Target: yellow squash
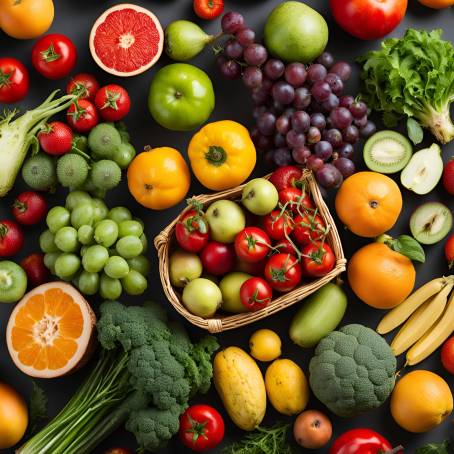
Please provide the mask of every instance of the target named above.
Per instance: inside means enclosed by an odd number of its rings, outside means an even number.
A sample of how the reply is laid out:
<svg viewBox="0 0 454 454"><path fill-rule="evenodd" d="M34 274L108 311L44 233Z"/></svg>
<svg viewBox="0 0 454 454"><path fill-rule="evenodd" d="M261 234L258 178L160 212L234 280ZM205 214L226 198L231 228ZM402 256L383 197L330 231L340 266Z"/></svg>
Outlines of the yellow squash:
<svg viewBox="0 0 454 454"><path fill-rule="evenodd" d="M198 132L194 135L189 145L188 153L192 169L198 180L206 187L215 191L226 190L240 185L251 175L256 163L256 151L247 129L237 122L226 120L207 124Z"/></svg>
<svg viewBox="0 0 454 454"><path fill-rule="evenodd" d="M266 409L266 392L265 385L262 374L256 363L246 352L239 348L235 347L228 347L216 355L213 363L214 373L214 383L217 391L223 402L224 406L233 422L242 430L252 431L260 424L264 417Z"/></svg>

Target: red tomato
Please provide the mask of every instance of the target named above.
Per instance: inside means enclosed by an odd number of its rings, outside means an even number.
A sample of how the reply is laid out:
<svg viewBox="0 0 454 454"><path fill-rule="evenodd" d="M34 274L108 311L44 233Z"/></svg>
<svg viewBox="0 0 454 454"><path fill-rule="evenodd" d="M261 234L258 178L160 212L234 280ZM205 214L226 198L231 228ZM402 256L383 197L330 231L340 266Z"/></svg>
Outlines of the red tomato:
<svg viewBox="0 0 454 454"><path fill-rule="evenodd" d="M444 344L441 350L441 360L444 367L449 373L454 375L454 336L453 336L447 340Z"/></svg>
<svg viewBox="0 0 454 454"><path fill-rule="evenodd" d="M80 133L87 133L97 125L99 121L98 113L94 105L90 101L82 99L83 100L78 100L70 106L67 112L67 120L70 126L76 131Z"/></svg>
<svg viewBox="0 0 454 454"><path fill-rule="evenodd" d="M291 254L285 254L281 253L273 256L269 259L265 267L265 278L270 284L272 288L281 292L288 292L297 286L301 280L302 274L301 267L296 258L296 257Z"/></svg>
<svg viewBox="0 0 454 454"><path fill-rule="evenodd" d="M50 155L59 156L70 152L72 148L73 134L71 128L65 123L59 121L55 121L46 125L44 129L38 133L38 140L43 151Z"/></svg>
<svg viewBox="0 0 454 454"><path fill-rule="evenodd" d="M259 262L265 258L270 249L271 241L265 231L257 227L247 227L237 234L234 245L237 256L243 261L252 263Z"/></svg>
<svg viewBox="0 0 454 454"><path fill-rule="evenodd" d="M313 203L310 197L307 193L303 193L301 189L294 187L287 187L279 192L279 202L283 205L287 205L288 209L291 209L293 212L304 211L304 209L313 209L314 207Z"/></svg>
<svg viewBox="0 0 454 454"><path fill-rule="evenodd" d="M309 243L313 240L321 240L326 232L325 224L322 218L319 215L307 214L302 215L304 216L298 215L294 218L295 225L292 234L295 239L299 245L303 246Z"/></svg>
<svg viewBox="0 0 454 454"><path fill-rule="evenodd" d="M295 186L296 182L301 180L302 176L302 170L295 166L283 166L275 170L272 174L269 181L274 185L279 192L285 188Z"/></svg>
<svg viewBox="0 0 454 454"><path fill-rule="evenodd" d="M389 441L375 431L368 429L358 428L360 429L354 429L346 432L336 439L330 449L329 454L377 454L389 452L393 452L393 449Z"/></svg>
<svg viewBox="0 0 454 454"><path fill-rule="evenodd" d="M222 417L216 409L210 406L200 404L189 407L180 417L179 438L183 445L192 450L198 452L204 452L214 448L220 444L224 437L225 427Z"/></svg>
<svg viewBox="0 0 454 454"><path fill-rule="evenodd" d="M336 260L331 248L327 243L315 242L317 243L310 243L303 248L301 252L303 257L302 260L302 266L305 275L312 277L322 277L329 273L334 267Z"/></svg>
<svg viewBox="0 0 454 454"><path fill-rule="evenodd" d="M95 98L95 96L99 89L99 84L97 80L93 75L85 73L81 73L71 78L71 79L67 85L66 90L68 94L74 94L79 96L79 99L86 99L93 102Z"/></svg>
<svg viewBox="0 0 454 454"><path fill-rule="evenodd" d="M49 281L50 277L50 273L48 269L44 263L44 254L39 253L35 253L30 255L21 261L20 265L26 273L28 281L28 283L35 287L45 283Z"/></svg>
<svg viewBox="0 0 454 454"><path fill-rule="evenodd" d="M266 307L272 301L272 289L266 280L259 277L253 277L243 283L240 289L240 294L241 302L249 311L254 312Z"/></svg>
<svg viewBox="0 0 454 454"><path fill-rule="evenodd" d="M280 253L295 254L296 251L294 245L288 239L284 239L279 241L278 242L274 247L279 250Z"/></svg>
<svg viewBox="0 0 454 454"><path fill-rule="evenodd" d="M204 270L209 274L217 276L221 276L231 271L235 265L235 251L232 244L226 244L214 241L210 241L202 250L200 256Z"/></svg>
<svg viewBox="0 0 454 454"><path fill-rule="evenodd" d="M274 210L264 217L263 220L264 228L269 237L275 240L281 240L290 235L293 229L293 220L290 215L286 212L282 213L278 210Z"/></svg>
<svg viewBox="0 0 454 454"><path fill-rule="evenodd" d="M19 252L23 246L24 242L24 237L22 232L18 224L13 221L5 220L0 221L0 257L7 257L12 256Z"/></svg>
<svg viewBox="0 0 454 454"><path fill-rule="evenodd" d="M451 160L445 164L443 172L442 179L443 185L445 189L449 194L454 195L454 158L451 158Z"/></svg>
<svg viewBox="0 0 454 454"><path fill-rule="evenodd" d="M18 60L14 58L0 58L0 103L14 103L20 101L28 94L29 88L29 75L25 66Z"/></svg>
<svg viewBox="0 0 454 454"><path fill-rule="evenodd" d="M101 117L105 121L114 122L122 120L129 112L131 107L131 101L128 92L122 86L111 84L101 88L96 94L94 101Z"/></svg>
<svg viewBox="0 0 454 454"><path fill-rule="evenodd" d="M54 80L61 79L67 77L75 67L77 58L77 50L73 42L67 36L60 34L49 34L39 39L32 48L32 63L34 67L40 74L49 79Z"/></svg>
<svg viewBox="0 0 454 454"><path fill-rule="evenodd" d="M330 0L330 7L333 15L338 24L346 31L355 37L366 40L370 40L379 39L385 36L395 29L405 16L407 5L407 0Z"/></svg>
<svg viewBox="0 0 454 454"><path fill-rule="evenodd" d="M194 209L183 213L175 228L175 233L177 241L181 248L189 252L197 253L206 245L209 239L209 227L206 219L202 211L198 211Z"/></svg>
<svg viewBox="0 0 454 454"><path fill-rule="evenodd" d="M235 270L239 271L255 276L259 276L263 275L265 264L266 266L266 259L264 259L259 262L252 263L243 261L244 260L237 259Z"/></svg>
<svg viewBox="0 0 454 454"><path fill-rule="evenodd" d="M194 10L197 16L203 19L210 20L214 19L220 16L224 9L224 0L194 0L193 4Z"/></svg>
<svg viewBox="0 0 454 454"><path fill-rule="evenodd" d="M14 201L12 207L12 213L17 222L24 225L34 225L40 222L46 214L48 209L46 199L41 195L32 191L27 191L18 195Z"/></svg>
<svg viewBox="0 0 454 454"><path fill-rule="evenodd" d="M448 261L448 269L452 269L454 265L454 234L448 238L444 248L446 260Z"/></svg>

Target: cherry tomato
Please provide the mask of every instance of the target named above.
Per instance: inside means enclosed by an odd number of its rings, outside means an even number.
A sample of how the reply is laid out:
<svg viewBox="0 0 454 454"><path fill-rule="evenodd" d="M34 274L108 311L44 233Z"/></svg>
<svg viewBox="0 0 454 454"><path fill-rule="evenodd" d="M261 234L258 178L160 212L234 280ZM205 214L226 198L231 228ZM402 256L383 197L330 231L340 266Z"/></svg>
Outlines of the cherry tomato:
<svg viewBox="0 0 454 454"><path fill-rule="evenodd" d="M86 99L93 102L95 98L95 96L99 89L99 84L97 80L93 75L85 73L80 73L71 78L71 79L67 85L66 90L67 94L74 94L79 96L79 99Z"/></svg>
<svg viewBox="0 0 454 454"><path fill-rule="evenodd" d="M407 9L407 0L330 0L330 5L331 11L336 21L345 31L358 38L366 40L370 40L379 39L387 35L397 27L404 17Z"/></svg>
<svg viewBox="0 0 454 454"><path fill-rule="evenodd" d="M441 360L444 367L448 372L454 375L454 336L453 336L447 340L444 344L441 350Z"/></svg>
<svg viewBox="0 0 454 454"><path fill-rule="evenodd" d="M303 246L309 243L313 240L322 240L326 232L325 224L322 218L318 215L308 214L304 214L303 216L297 215L294 219L295 226L292 235L299 245Z"/></svg>
<svg viewBox="0 0 454 454"><path fill-rule="evenodd" d="M265 231L257 227L247 227L237 234L234 244L237 256L243 261L252 263L259 262L265 258L270 249L271 241Z"/></svg>
<svg viewBox="0 0 454 454"><path fill-rule="evenodd" d="M83 100L78 100L70 106L67 112L67 120L69 124L76 132L83 133L87 133L97 125L99 121L98 113L94 105L90 101L82 99Z"/></svg>
<svg viewBox="0 0 454 454"><path fill-rule="evenodd" d="M301 252L303 257L302 260L302 266L305 275L312 277L322 277L329 273L334 267L336 259L331 248L327 243L316 242L306 245Z"/></svg>
<svg viewBox="0 0 454 454"><path fill-rule="evenodd" d="M14 103L20 101L28 94L30 82L29 81L29 75L25 66L18 60L14 58L6 58L0 58L0 103Z"/></svg>
<svg viewBox="0 0 454 454"><path fill-rule="evenodd" d="M32 63L34 67L40 74L49 79L54 80L61 79L67 77L75 67L77 58L77 50L73 42L67 36L60 34L49 34L39 39L32 48Z"/></svg>
<svg viewBox="0 0 454 454"><path fill-rule="evenodd" d="M12 207L12 213L17 222L24 225L33 225L37 224L45 217L48 208L45 198L41 195L32 191L27 191L18 195L14 201Z"/></svg>
<svg viewBox="0 0 454 454"><path fill-rule="evenodd" d="M279 191L279 202L283 205L287 204L288 209L291 209L293 212L304 211L304 209L313 209L314 205L310 197L307 193L303 193L301 189L294 187L288 187Z"/></svg>
<svg viewBox="0 0 454 454"><path fill-rule="evenodd" d="M240 294L241 302L249 311L254 312L266 307L272 301L272 289L268 282L262 278L258 277L253 277L243 283L240 289Z"/></svg>
<svg viewBox="0 0 454 454"><path fill-rule="evenodd" d="M209 227L203 212L194 209L183 213L175 228L175 233L177 241L181 248L189 252L197 253L206 245L209 239Z"/></svg>
<svg viewBox="0 0 454 454"><path fill-rule="evenodd" d="M96 94L95 99L95 105L98 110L101 117L104 121L114 122L122 120L129 112L131 107L131 101L128 92L121 86L115 84L111 84L101 88Z"/></svg>
<svg viewBox="0 0 454 454"><path fill-rule="evenodd" d="M70 127L65 123L58 121L54 121L47 124L43 130L39 132L38 137L41 149L49 155L60 156L71 151L73 139L73 133Z"/></svg>
<svg viewBox="0 0 454 454"><path fill-rule="evenodd" d="M225 426L222 417L216 409L210 406L200 404L189 407L180 417L179 438L183 445L192 450L198 452L204 452L212 449L219 445L224 438Z"/></svg>
<svg viewBox="0 0 454 454"><path fill-rule="evenodd" d="M194 0L193 4L194 10L197 16L203 19L210 20L214 19L218 17L223 13L224 7L224 0Z"/></svg>
<svg viewBox="0 0 454 454"><path fill-rule="evenodd" d="M50 273L48 269L44 263L44 254L39 253L35 253L30 255L21 261L20 265L26 273L28 281L28 283L35 287L45 283L49 281L50 277Z"/></svg>
<svg viewBox="0 0 454 454"><path fill-rule="evenodd" d="M22 249L24 242L24 237L22 232L19 226L16 222L8 220L0 221L0 257L8 257L14 255Z"/></svg>
<svg viewBox="0 0 454 454"><path fill-rule="evenodd" d="M358 428L346 432L336 439L330 449L329 454L377 454L390 452L394 452L391 444L383 436L372 430L368 429Z"/></svg>
<svg viewBox="0 0 454 454"><path fill-rule="evenodd" d="M454 265L454 234L448 238L444 248L446 260L448 261L448 269L452 269Z"/></svg>
<svg viewBox="0 0 454 454"><path fill-rule="evenodd" d="M294 246L289 240L284 238L284 239L278 241L275 245L274 247L279 250L280 253L295 254L296 251Z"/></svg>
<svg viewBox="0 0 454 454"><path fill-rule="evenodd" d="M235 252L233 244L226 244L214 241L210 241L201 251L200 258L205 272L217 276L221 276L231 271L235 265Z"/></svg>
<svg viewBox="0 0 454 454"><path fill-rule="evenodd" d="M302 180L302 170L295 166L284 166L276 169L272 174L269 181L272 182L278 191L279 192L286 188L295 186L296 182Z"/></svg>
<svg viewBox="0 0 454 454"><path fill-rule="evenodd" d="M265 277L273 289L282 292L287 292L295 288L301 280L302 274L301 266L294 255L281 253L273 256L269 259L265 267Z"/></svg>
<svg viewBox="0 0 454 454"><path fill-rule="evenodd" d="M263 222L264 228L269 237L275 240L281 240L290 235L293 229L293 220L291 216L286 212L282 213L278 210L274 210L263 218Z"/></svg>

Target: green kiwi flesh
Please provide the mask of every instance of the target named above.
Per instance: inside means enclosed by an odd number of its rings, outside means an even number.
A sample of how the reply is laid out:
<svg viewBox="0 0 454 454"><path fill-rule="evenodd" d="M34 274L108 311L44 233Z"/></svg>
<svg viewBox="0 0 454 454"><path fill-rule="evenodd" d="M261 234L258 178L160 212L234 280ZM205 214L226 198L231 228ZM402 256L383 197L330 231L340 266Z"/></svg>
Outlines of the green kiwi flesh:
<svg viewBox="0 0 454 454"><path fill-rule="evenodd" d="M406 166L411 158L413 151L412 147L408 139L399 133L389 130L383 130L372 135L365 144L363 154L365 163L370 170L385 174L390 174L398 172Z"/></svg>
<svg viewBox="0 0 454 454"><path fill-rule="evenodd" d="M450 209L445 205L439 202L427 202L417 208L411 216L410 219L410 229L412 234L420 243L428 245L430 244L434 244L442 240L451 230L453 223L452 215Z"/></svg>

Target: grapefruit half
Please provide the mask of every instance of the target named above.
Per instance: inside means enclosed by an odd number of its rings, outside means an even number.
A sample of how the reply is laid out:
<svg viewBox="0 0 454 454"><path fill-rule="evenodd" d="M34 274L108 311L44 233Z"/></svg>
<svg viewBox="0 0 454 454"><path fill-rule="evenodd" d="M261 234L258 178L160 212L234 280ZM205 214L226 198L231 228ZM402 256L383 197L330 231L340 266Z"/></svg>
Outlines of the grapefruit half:
<svg viewBox="0 0 454 454"><path fill-rule="evenodd" d="M91 54L96 63L108 73L122 77L128 77L140 74L152 67L160 57L163 51L164 35L160 22L152 12L143 7L132 4L119 4L105 11L97 20L92 28L89 41Z"/></svg>
<svg viewBox="0 0 454 454"><path fill-rule="evenodd" d="M89 358L94 346L96 317L87 301L75 288L65 282L51 282L37 287L25 295L12 312L8 322L6 335L8 349L14 363L21 371L30 376L41 378L53 378L68 374L83 365Z"/></svg>

